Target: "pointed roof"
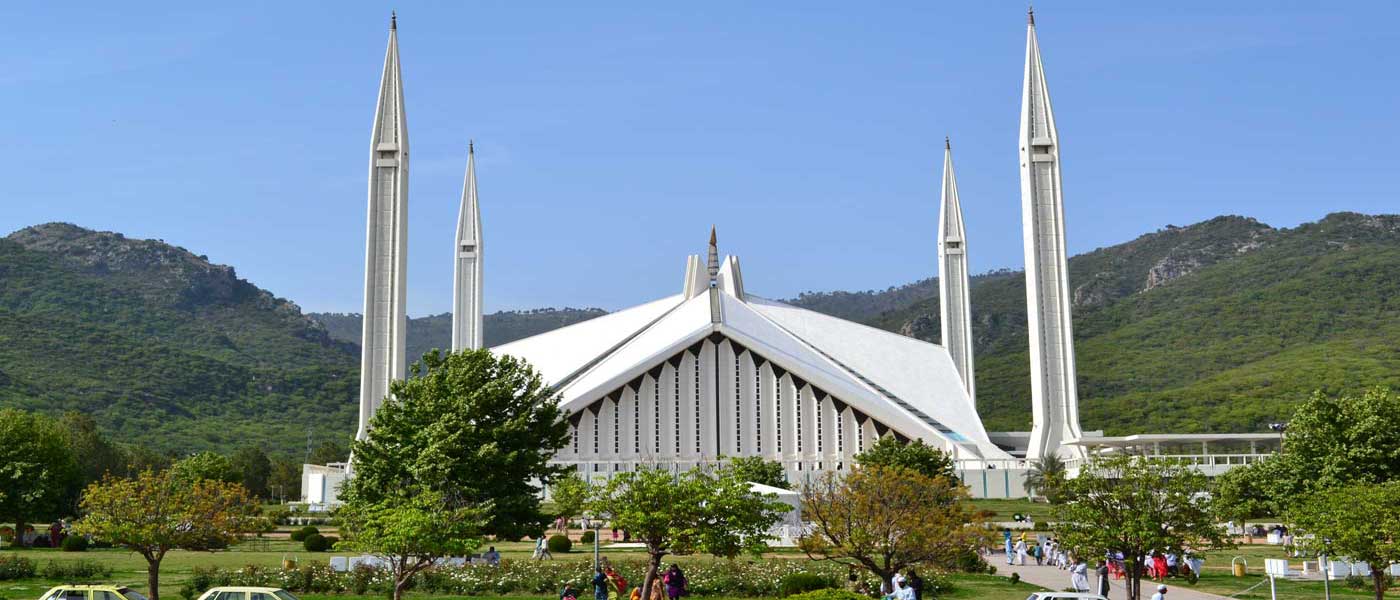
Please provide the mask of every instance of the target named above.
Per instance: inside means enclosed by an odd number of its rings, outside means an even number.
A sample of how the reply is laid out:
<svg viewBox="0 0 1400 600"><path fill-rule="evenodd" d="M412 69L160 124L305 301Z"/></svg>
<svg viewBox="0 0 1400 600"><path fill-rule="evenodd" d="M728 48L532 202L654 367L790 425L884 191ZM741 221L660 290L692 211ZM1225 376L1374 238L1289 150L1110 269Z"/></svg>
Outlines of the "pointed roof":
<svg viewBox="0 0 1400 600"><path fill-rule="evenodd" d="M966 237L956 179L952 159L950 141L945 137L945 156L943 172L943 179L940 203L940 218L939 243L941 248L944 242L952 241L959 242L964 242Z"/></svg>
<svg viewBox="0 0 1400 600"><path fill-rule="evenodd" d="M396 16L391 16L391 24L381 80L380 90L377 102L374 129L372 134L373 148L377 151L400 151L400 161L406 153L408 144L403 103L403 93L399 52L397 40Z"/></svg>
<svg viewBox="0 0 1400 600"><path fill-rule="evenodd" d="M480 211L478 202L477 185L474 163L474 143L469 139L469 151L458 218L456 239L459 245L469 243L474 246L480 246Z"/></svg>
<svg viewBox="0 0 1400 600"><path fill-rule="evenodd" d="M1024 142L1039 146L1057 144L1057 137L1045 74L1033 16L1027 28L1026 56L1023 86L1021 138Z"/></svg>

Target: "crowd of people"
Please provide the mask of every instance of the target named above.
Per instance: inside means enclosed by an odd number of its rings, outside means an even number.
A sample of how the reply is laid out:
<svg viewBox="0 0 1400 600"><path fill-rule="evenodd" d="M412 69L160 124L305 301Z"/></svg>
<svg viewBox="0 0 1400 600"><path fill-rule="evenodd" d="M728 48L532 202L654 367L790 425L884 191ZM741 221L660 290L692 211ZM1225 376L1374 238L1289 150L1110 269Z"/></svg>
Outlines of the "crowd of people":
<svg viewBox="0 0 1400 600"><path fill-rule="evenodd" d="M1091 570L1085 559L1077 556L1056 538L1042 535L1031 538L1026 531L1014 536L1010 529L1004 529L1003 536L1006 565L1025 565L1032 559L1037 566L1052 566L1068 572L1071 588L1080 592L1093 592L1106 597L1111 587L1111 580L1123 580L1127 575L1127 562L1121 552L1109 553L1097 560L1092 572L1095 580L1091 583ZM1173 552L1153 551L1147 555L1139 557L1137 562L1143 577L1160 583L1172 577L1200 576L1204 558L1189 552L1179 555ZM1167 585L1159 584L1158 593L1154 598L1165 597Z"/></svg>
<svg viewBox="0 0 1400 600"><path fill-rule="evenodd" d="M653 581L649 593L644 593L640 585L629 590L628 583L616 569L604 560L596 569L592 581L594 600L677 600L683 596L689 595L686 578L681 568L677 565L673 564ZM578 600L579 590L571 584L567 584L560 593L560 600Z"/></svg>

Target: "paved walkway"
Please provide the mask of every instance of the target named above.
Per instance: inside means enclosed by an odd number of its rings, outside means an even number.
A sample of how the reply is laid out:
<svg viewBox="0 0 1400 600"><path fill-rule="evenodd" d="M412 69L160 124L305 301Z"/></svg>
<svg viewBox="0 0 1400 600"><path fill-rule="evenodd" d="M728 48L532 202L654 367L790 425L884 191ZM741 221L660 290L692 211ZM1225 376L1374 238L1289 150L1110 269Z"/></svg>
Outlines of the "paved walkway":
<svg viewBox="0 0 1400 600"><path fill-rule="evenodd" d="M997 574L1007 576L1014 572L1019 573L1022 580L1052 590L1059 591L1070 587L1070 576L1068 571L1049 566L1037 566L1033 564L1022 566L1007 566L1002 556L992 555L990 563L997 567ZM1168 595L1169 600L1219 600L1226 597L1197 591L1168 583L1169 588ZM1122 580L1111 580L1109 600L1126 600L1126 582ZM1144 600L1154 593L1157 583L1145 578L1142 583ZM1090 587L1096 586L1097 578L1090 569Z"/></svg>

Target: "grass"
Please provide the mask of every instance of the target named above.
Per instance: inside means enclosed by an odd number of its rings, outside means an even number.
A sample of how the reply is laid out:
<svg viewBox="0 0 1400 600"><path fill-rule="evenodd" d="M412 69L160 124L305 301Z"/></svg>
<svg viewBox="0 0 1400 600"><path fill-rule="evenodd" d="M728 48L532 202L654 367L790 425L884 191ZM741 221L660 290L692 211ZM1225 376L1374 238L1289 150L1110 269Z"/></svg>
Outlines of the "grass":
<svg viewBox="0 0 1400 600"><path fill-rule="evenodd" d="M978 509L994 513L992 521L1011 521L1014 514L1030 515L1034 521L1050 521L1052 505L1042 502L1033 502L1028 499L972 499L970 503Z"/></svg>

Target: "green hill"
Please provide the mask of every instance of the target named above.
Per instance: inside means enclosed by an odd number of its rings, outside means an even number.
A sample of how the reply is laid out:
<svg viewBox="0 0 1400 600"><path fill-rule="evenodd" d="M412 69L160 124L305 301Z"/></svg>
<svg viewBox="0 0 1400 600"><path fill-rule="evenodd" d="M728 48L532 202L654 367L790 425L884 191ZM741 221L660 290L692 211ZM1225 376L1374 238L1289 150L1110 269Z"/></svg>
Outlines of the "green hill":
<svg viewBox="0 0 1400 600"><path fill-rule="evenodd" d="M504 311L483 315L484 341L488 348L607 314L604 310L596 308L581 309L569 308L558 309L546 308L522 311ZM451 313L443 313L425 317L408 319L407 346L408 356L415 358L432 349L445 349L451 346ZM308 313L309 317L323 324L332 338L358 346L361 336L362 319L358 313Z"/></svg>
<svg viewBox="0 0 1400 600"><path fill-rule="evenodd" d="M1081 416L1084 427L1119 434L1139 432L1256 431L1290 414L1293 406L1316 388L1332 392L1400 381L1400 258L1400 217L1340 213L1291 229L1276 229L1243 217L1221 217L1187 227L1169 227L1126 243L1073 257L1068 265L1073 299ZM1024 430L1030 426L1028 358L1023 273L1005 272L976 277L971 286L979 409L989 430ZM915 284L932 292L860 319L876 326L935 342L940 334L935 282ZM809 293L793 301L802 305L831 295Z"/></svg>

